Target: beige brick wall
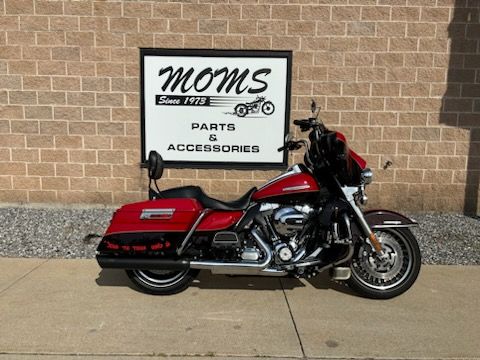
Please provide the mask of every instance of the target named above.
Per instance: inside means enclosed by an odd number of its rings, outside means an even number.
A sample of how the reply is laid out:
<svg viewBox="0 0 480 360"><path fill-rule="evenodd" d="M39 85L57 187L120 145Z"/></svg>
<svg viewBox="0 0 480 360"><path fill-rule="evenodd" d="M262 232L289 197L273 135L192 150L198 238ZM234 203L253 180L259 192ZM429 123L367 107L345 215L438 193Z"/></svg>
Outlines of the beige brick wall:
<svg viewBox="0 0 480 360"><path fill-rule="evenodd" d="M480 0L275 0L124 1L0 0L0 202L121 203L145 198L146 178L137 165L140 157L139 114L139 47L194 48L279 49L293 50L292 118L306 116L312 96L322 106L321 116L328 126L343 131L354 149L364 155L375 172L376 182L369 188L373 204L407 210L471 211L477 204L480 163ZM199 183L210 195L232 199L254 185L260 185L277 171L169 170L159 186L164 187ZM384 171L383 166L388 159L394 164ZM293 155L290 161L300 161L300 155Z"/></svg>

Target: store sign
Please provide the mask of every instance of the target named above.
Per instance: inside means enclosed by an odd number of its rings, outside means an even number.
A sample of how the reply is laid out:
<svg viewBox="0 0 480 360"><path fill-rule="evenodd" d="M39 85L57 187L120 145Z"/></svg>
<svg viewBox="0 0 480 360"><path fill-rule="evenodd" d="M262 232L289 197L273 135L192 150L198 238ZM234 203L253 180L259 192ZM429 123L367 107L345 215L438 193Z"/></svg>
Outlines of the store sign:
<svg viewBox="0 0 480 360"><path fill-rule="evenodd" d="M290 107L291 51L254 51L155 49L141 49L142 163L147 158L150 151L155 150L161 154L167 166L173 167L276 168L286 167L288 154L276 151L282 145L288 129Z"/></svg>

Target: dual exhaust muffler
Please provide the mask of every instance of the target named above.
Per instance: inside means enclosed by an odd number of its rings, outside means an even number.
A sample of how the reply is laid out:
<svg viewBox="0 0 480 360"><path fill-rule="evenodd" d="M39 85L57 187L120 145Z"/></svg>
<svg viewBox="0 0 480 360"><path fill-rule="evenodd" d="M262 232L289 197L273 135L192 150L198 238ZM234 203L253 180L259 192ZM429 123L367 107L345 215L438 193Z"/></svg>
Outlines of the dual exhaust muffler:
<svg viewBox="0 0 480 360"><path fill-rule="evenodd" d="M97 255L97 260L101 268L123 269L130 270L139 269L162 270L184 270L189 268L209 270L214 274L256 275L275 276L282 276L288 274L284 271L267 268L273 258L273 254L271 249L265 242L257 229L252 229L251 233L258 245L265 255L261 261L251 262L244 261L235 263L220 261L196 261L148 258L122 257L115 256Z"/></svg>

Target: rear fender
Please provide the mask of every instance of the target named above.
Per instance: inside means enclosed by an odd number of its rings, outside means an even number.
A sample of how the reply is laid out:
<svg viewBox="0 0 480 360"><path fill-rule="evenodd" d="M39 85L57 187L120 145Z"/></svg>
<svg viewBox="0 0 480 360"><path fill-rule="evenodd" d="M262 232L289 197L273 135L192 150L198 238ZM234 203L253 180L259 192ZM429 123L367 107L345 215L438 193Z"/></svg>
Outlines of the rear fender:
<svg viewBox="0 0 480 360"><path fill-rule="evenodd" d="M396 212L388 210L378 209L380 210L371 210L364 213L365 218L372 230L386 228L405 228L418 226L418 223L416 221Z"/></svg>

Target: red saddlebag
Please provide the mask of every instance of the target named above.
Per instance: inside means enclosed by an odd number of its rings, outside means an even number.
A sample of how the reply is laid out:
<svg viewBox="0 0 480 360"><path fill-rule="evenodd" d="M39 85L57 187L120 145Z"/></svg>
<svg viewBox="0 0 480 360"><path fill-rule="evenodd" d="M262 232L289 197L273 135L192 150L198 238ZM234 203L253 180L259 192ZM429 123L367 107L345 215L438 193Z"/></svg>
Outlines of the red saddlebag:
<svg viewBox="0 0 480 360"><path fill-rule="evenodd" d="M124 205L114 213L112 220L98 248L99 253L114 253L120 255L125 254L154 255L167 252L174 251L185 236L203 209L200 203L194 199L183 198L181 199L157 199Z"/></svg>

